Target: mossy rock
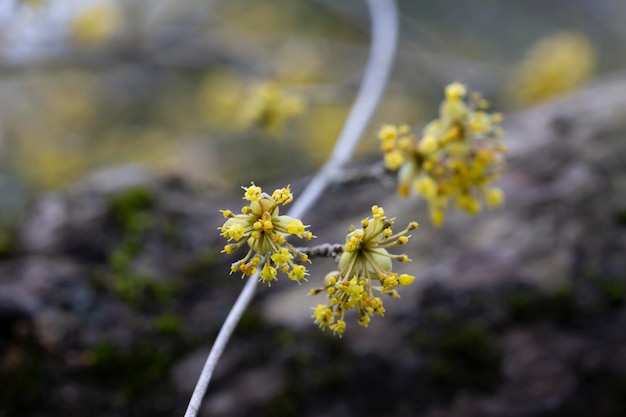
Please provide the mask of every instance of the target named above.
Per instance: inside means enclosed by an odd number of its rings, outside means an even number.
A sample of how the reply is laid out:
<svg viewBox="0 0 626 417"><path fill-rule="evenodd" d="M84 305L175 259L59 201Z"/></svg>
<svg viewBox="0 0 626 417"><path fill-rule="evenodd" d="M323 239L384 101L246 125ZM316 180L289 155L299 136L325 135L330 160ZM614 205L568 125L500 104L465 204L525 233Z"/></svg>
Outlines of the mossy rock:
<svg viewBox="0 0 626 417"><path fill-rule="evenodd" d="M109 211L115 223L126 230L131 229L140 229L145 226L146 221L144 214L154 208L157 199L155 192L147 188L141 187L136 187L113 194L109 200Z"/></svg>
<svg viewBox="0 0 626 417"><path fill-rule="evenodd" d="M13 225L4 225L0 224L0 260L8 258L12 256L16 253L17 249L17 240L15 226Z"/></svg>
<svg viewBox="0 0 626 417"><path fill-rule="evenodd" d="M501 369L502 354L495 337L487 331L485 327L475 322L466 323L457 321L431 330L423 330L417 334L414 340L415 347L424 357L426 361L425 371L427 380L439 390L443 388L450 395L460 388L486 392L495 388L501 379Z"/></svg>
<svg viewBox="0 0 626 417"><path fill-rule="evenodd" d="M539 297L537 293L527 288L515 288L506 294L505 302L509 317L515 321L525 321L538 317L538 307Z"/></svg>
<svg viewBox="0 0 626 417"><path fill-rule="evenodd" d="M621 209L615 213L615 221L618 226L622 227L626 227L626 209Z"/></svg>
<svg viewBox="0 0 626 417"><path fill-rule="evenodd" d="M605 301L609 307L618 307L624 304L626 297L626 280L615 277L602 277L595 280Z"/></svg>
<svg viewBox="0 0 626 417"><path fill-rule="evenodd" d="M138 342L123 350L105 341L95 346L88 352L93 360L89 370L102 384L114 386L128 401L151 388L155 383L167 381L167 375L176 355L147 342Z"/></svg>
<svg viewBox="0 0 626 417"><path fill-rule="evenodd" d="M575 318L577 311L577 299L574 289L568 285L564 285L557 288L547 295L544 300L549 316L558 323L564 325L571 324Z"/></svg>
<svg viewBox="0 0 626 417"><path fill-rule="evenodd" d="M182 321L180 317L171 313L163 313L156 317L153 324L154 328L154 331L160 334L173 335L181 333L182 329Z"/></svg>

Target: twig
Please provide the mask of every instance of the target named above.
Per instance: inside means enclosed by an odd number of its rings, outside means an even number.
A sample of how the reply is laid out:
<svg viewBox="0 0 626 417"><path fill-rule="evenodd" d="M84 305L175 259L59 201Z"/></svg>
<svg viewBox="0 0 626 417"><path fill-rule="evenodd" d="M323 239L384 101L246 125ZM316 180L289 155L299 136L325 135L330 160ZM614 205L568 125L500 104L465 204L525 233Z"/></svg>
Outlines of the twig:
<svg viewBox="0 0 626 417"><path fill-rule="evenodd" d="M370 165L359 167L342 169L340 177L334 179L332 183L333 186L346 186L363 183L376 182L380 183L385 189L393 190L396 186L396 175L393 175L387 170L382 162L377 162Z"/></svg>
<svg viewBox="0 0 626 417"><path fill-rule="evenodd" d="M322 244L310 247L300 247L296 248L297 251L306 254L309 258L316 257L330 257L336 260L342 254L344 249L344 245L340 244L323 243L325 244Z"/></svg>
<svg viewBox="0 0 626 417"><path fill-rule="evenodd" d="M367 0L372 25L370 54L365 68L363 81L344 127L329 159L308 185L288 213L291 217L300 217L309 210L333 179L350 159L355 147L363 133L381 97L387 82L394 58L397 40L398 24L397 8L394 0ZM185 417L196 417L212 375L221 355L237 324L252 298L258 281L258 272L249 279L222 326L207 359L186 411Z"/></svg>

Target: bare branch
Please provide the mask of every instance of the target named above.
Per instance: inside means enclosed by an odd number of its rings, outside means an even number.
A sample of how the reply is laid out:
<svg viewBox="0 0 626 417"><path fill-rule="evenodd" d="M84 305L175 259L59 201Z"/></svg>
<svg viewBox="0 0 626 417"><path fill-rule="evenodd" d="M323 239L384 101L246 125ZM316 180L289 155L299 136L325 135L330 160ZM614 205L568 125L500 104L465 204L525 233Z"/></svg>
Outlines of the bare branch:
<svg viewBox="0 0 626 417"><path fill-rule="evenodd" d="M342 254L344 249L344 245L340 244L335 244L326 243L310 247L301 247L295 248L300 252L306 254L309 258L316 257L330 257L336 260Z"/></svg>

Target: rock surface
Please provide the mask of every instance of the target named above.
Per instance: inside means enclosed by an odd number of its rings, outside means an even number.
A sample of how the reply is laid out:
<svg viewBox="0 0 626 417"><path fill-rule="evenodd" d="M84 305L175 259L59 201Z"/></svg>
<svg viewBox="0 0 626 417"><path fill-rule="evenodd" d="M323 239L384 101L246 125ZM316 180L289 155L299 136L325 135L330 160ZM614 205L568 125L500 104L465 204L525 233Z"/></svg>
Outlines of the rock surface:
<svg viewBox="0 0 626 417"><path fill-rule="evenodd" d="M579 94L512 117L504 124L511 152L510 169L501 181L508 200L504 209L472 217L454 213L442 230L428 226L423 203L398 200L377 183L334 187L305 219L321 241L342 242L348 226L359 222L372 204L380 204L401 223L416 219L422 223L406 250L414 262L406 267L419 277L397 303L387 302L387 317L374 319L368 330L351 326L341 341L317 329L310 321L311 307L318 301L302 295L333 265L330 261L319 262L311 271L310 283L300 287L284 280L260 292L243 319L220 364L202 410L202 416L354 416L623 416L626 412L626 244L626 81L617 79ZM199 193L178 178L156 178L136 168L126 167L99 173L62 193L40 196L13 229L2 232L15 240L0 255L0 416L91 416L182 415L209 347L243 282L227 273L230 258L219 254L222 244L216 229L222 221L217 209L240 207L239 194ZM292 184L297 194L304 180Z"/></svg>

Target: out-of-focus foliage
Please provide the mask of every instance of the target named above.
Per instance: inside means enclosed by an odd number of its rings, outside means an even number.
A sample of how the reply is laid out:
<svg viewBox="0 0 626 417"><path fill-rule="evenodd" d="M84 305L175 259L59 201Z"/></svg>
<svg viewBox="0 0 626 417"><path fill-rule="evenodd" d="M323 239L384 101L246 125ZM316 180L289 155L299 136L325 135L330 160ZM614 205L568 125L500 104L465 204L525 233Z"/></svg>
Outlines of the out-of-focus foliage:
<svg viewBox="0 0 626 417"><path fill-rule="evenodd" d="M364 2L355 0L345 2L274 0L178 0L69 0L27 1L7 0L0 5L0 175L29 189L55 189L80 179L90 171L110 165L136 163L157 171L185 175L211 184L246 183L252 174L257 181L309 172L325 160L353 101L368 51L368 21ZM626 8L609 7L609 0L573 3L566 10L551 1L540 6L517 0L505 4L491 0L479 8L445 0L440 2L400 1L402 31L395 70L381 106L371 122L368 137L358 147L362 155L377 152L376 130L383 122L397 124L414 121L417 130L435 116L440 90L455 79L493 98L498 109L524 105L575 89L595 76L622 68L626 57L616 53L615 46L626 42L621 26ZM240 149L255 149L244 155Z"/></svg>
<svg viewBox="0 0 626 417"><path fill-rule="evenodd" d="M277 137L283 135L286 124L289 120L303 111L304 107L304 103L300 96L288 92L281 88L277 83L269 82L266 82L251 86L247 94L243 99L239 110L237 114L238 121L242 128L250 128L256 126L264 128L273 136Z"/></svg>
<svg viewBox="0 0 626 417"><path fill-rule="evenodd" d="M514 73L509 88L509 94L512 100L521 104L530 104L575 90L589 81L595 68L597 59L595 50L588 38L584 34L573 32L562 32L542 39L532 46Z"/></svg>
<svg viewBox="0 0 626 417"><path fill-rule="evenodd" d="M109 2L110 3L96 3L84 8L70 23L71 31L73 38L79 43L89 45L99 44L108 40L121 30L123 16L117 5Z"/></svg>
<svg viewBox="0 0 626 417"><path fill-rule="evenodd" d="M222 71L218 70L210 73L202 78L197 95L197 106L199 114L203 122L208 126L226 126L233 121L233 117L241 106L241 101L243 94L243 85L242 80L236 77L233 73L226 70Z"/></svg>

